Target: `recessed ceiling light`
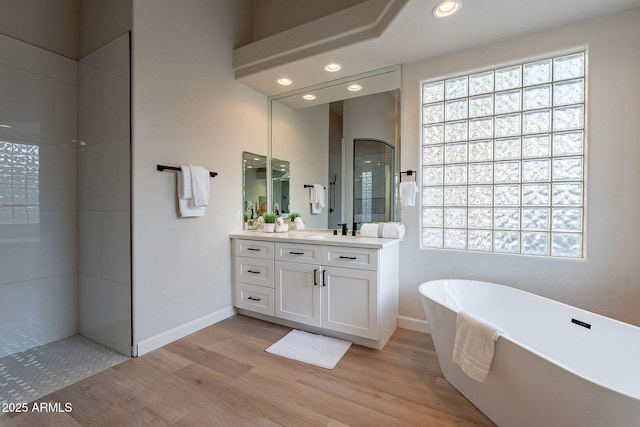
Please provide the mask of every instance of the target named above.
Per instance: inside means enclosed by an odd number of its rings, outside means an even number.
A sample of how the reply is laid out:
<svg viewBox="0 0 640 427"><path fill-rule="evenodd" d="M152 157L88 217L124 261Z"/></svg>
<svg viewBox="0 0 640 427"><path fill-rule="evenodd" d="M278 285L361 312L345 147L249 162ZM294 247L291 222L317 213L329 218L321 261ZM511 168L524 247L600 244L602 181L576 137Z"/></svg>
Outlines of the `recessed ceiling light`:
<svg viewBox="0 0 640 427"><path fill-rule="evenodd" d="M303 94L303 99L311 101L311 100L315 100L316 98L316 96L312 94L305 94L304 96Z"/></svg>
<svg viewBox="0 0 640 427"><path fill-rule="evenodd" d="M341 65L336 63L331 63L325 66L325 70L329 72L336 72L340 70L341 69Z"/></svg>
<svg viewBox="0 0 640 427"><path fill-rule="evenodd" d="M0 124L0 127L3 128L10 128L13 126L5 124Z"/></svg>
<svg viewBox="0 0 640 427"><path fill-rule="evenodd" d="M462 0L443 0L436 5L432 11L433 16L440 18L450 16L454 14L460 10L462 6Z"/></svg>
<svg viewBox="0 0 640 427"><path fill-rule="evenodd" d="M285 86L287 86L292 84L292 80L288 78L281 78L277 80L278 84Z"/></svg>
<svg viewBox="0 0 640 427"><path fill-rule="evenodd" d="M350 84L347 89L350 91L358 91L362 89L362 86L358 84Z"/></svg>

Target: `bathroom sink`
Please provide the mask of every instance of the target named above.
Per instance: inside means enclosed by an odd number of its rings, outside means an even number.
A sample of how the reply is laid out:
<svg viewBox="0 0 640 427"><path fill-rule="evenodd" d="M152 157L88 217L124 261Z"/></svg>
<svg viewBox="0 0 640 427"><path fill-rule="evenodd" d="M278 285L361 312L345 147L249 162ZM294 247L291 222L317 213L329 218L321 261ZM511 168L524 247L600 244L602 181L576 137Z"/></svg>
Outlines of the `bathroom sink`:
<svg viewBox="0 0 640 427"><path fill-rule="evenodd" d="M338 241L342 241L357 240L361 237L360 236L344 235L338 235L328 234L324 233L326 234L320 234L309 236L308 235L307 239L317 240Z"/></svg>

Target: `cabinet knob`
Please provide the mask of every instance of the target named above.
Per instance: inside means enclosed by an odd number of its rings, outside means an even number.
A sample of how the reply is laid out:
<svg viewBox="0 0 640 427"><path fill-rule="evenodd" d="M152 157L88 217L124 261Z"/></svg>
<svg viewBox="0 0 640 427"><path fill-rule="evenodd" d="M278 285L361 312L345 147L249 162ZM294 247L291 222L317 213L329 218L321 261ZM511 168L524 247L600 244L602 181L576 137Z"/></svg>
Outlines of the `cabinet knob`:
<svg viewBox="0 0 640 427"><path fill-rule="evenodd" d="M347 256L342 256L338 257L341 259L356 260L357 260L357 257L353 256L355 257Z"/></svg>
<svg viewBox="0 0 640 427"><path fill-rule="evenodd" d="M261 301L261 298L257 298L250 296L246 299L253 301Z"/></svg>
<svg viewBox="0 0 640 427"><path fill-rule="evenodd" d="M326 270L322 270L322 286L325 287L326 285L325 274Z"/></svg>
<svg viewBox="0 0 640 427"><path fill-rule="evenodd" d="M317 271L319 270L315 269L314 270L314 278L313 283L314 281L313 285L316 286L317 286L318 282L317 284Z"/></svg>
<svg viewBox="0 0 640 427"><path fill-rule="evenodd" d="M260 271L248 270L247 271L248 273L255 274L260 274Z"/></svg>

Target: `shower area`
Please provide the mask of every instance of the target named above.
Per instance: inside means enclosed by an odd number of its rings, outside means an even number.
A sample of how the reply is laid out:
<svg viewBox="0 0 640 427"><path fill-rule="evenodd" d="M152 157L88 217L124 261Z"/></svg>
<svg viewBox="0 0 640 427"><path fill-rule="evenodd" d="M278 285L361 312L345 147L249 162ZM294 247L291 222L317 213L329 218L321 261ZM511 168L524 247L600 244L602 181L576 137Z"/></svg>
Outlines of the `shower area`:
<svg viewBox="0 0 640 427"><path fill-rule="evenodd" d="M97 50L76 61L0 34L0 212L0 402L19 403L28 402L123 361L131 356L131 331L130 98L130 34L126 33Z"/></svg>

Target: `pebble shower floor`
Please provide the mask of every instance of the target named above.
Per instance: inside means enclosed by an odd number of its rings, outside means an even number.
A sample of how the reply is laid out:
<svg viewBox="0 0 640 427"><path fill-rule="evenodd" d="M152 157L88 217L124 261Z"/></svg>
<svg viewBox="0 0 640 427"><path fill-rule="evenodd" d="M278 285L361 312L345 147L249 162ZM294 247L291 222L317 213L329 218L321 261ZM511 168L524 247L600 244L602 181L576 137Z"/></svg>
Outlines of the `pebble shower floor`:
<svg viewBox="0 0 640 427"><path fill-rule="evenodd" d="M74 383L125 361L129 358L78 335L77 335L0 358L0 404L11 403L27 403L40 398Z"/></svg>

